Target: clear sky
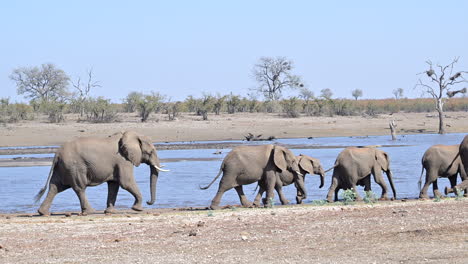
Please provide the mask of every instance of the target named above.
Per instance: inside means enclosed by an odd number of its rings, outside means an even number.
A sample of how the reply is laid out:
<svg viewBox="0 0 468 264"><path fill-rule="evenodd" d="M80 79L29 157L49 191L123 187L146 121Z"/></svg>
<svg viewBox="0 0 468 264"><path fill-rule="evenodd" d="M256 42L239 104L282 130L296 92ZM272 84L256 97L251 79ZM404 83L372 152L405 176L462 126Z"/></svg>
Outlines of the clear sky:
<svg viewBox="0 0 468 264"><path fill-rule="evenodd" d="M226 94L230 92L246 95L255 84L251 74L253 66L261 56L284 56L294 61L296 74L301 75L306 85L318 96L321 89L330 88L334 93L334 97L351 98L351 89L363 89L364 98L390 98L393 90L400 87L405 89L405 96L418 97L422 94L412 89L419 78L416 74L426 69L425 60L447 64L455 57L460 56L458 69L468 70L468 1L276 1L272 0L188 1L21 1L3 1L0 5L0 97L9 97L14 101L24 101L23 97L16 95L16 86L8 77L14 68L22 66L35 66L45 63L53 63L75 79L79 76L85 77L86 70L92 67L96 78L102 86L91 93L95 96L104 96L118 103L131 91L157 91L176 100L183 100L187 95L201 96L203 92Z"/></svg>

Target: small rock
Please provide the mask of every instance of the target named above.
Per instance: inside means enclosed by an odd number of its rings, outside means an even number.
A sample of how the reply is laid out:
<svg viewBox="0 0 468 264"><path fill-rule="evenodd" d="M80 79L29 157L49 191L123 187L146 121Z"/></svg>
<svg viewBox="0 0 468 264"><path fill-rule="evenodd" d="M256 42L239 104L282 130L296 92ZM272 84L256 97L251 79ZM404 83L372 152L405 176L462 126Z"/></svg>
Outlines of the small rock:
<svg viewBox="0 0 468 264"><path fill-rule="evenodd" d="M196 236L197 234L197 230L192 230L189 232L189 236Z"/></svg>
<svg viewBox="0 0 468 264"><path fill-rule="evenodd" d="M198 227L203 227L205 224L205 222L199 221L197 224Z"/></svg>
<svg viewBox="0 0 468 264"><path fill-rule="evenodd" d="M6 219L11 219L11 217L10 216L6 216Z"/></svg>
<svg viewBox="0 0 468 264"><path fill-rule="evenodd" d="M115 239L114 242L121 242L121 240L119 239Z"/></svg>
<svg viewBox="0 0 468 264"><path fill-rule="evenodd" d="M70 213L65 213L65 217L71 217L73 215Z"/></svg>

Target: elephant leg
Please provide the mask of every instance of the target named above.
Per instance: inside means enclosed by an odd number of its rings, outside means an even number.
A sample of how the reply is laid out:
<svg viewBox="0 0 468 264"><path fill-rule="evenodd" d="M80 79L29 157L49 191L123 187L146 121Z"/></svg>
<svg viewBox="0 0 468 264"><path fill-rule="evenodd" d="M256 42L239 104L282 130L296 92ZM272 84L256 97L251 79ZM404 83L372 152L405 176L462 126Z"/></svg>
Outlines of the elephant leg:
<svg viewBox="0 0 468 264"><path fill-rule="evenodd" d="M335 189L334 196L334 200L337 201L339 200L339 195L338 197L339 190L342 188L339 186Z"/></svg>
<svg viewBox="0 0 468 264"><path fill-rule="evenodd" d="M423 187L420 192L419 198L422 199L427 199L429 198L427 192L430 185L433 184L434 181L437 180L437 175L436 175L430 171L426 171L426 176L425 183Z"/></svg>
<svg viewBox="0 0 468 264"><path fill-rule="evenodd" d="M73 188L73 189L79 198L82 211L82 215L86 215L94 212L94 210L89 203L85 193L86 188Z"/></svg>
<svg viewBox="0 0 468 264"><path fill-rule="evenodd" d="M243 187L241 184L240 186L236 186L235 189L237 192L241 203L243 207L251 207L252 205L252 204L247 198L245 194L244 195Z"/></svg>
<svg viewBox="0 0 468 264"><path fill-rule="evenodd" d="M49 212L51 204L53 200L56 195L57 194L69 188L69 186L65 186L61 184L57 183L52 183L52 181L49 185L49 189L46 197L37 212L41 215L47 215L51 214Z"/></svg>
<svg viewBox="0 0 468 264"><path fill-rule="evenodd" d="M106 210L103 212L108 213L115 213L115 209L114 208L118 192L119 188L119 183L115 181L109 181L108 183L107 181L108 187L107 207Z"/></svg>
<svg viewBox="0 0 468 264"><path fill-rule="evenodd" d="M268 171L266 174L266 191L265 206L268 207L272 206L273 201L274 197L274 191L276 183L276 173L273 171Z"/></svg>
<svg viewBox="0 0 468 264"><path fill-rule="evenodd" d="M253 204L255 207L259 207L260 205L260 201L262 196L265 191L265 188L261 185L259 185L259 190L257 194L253 203Z"/></svg>
<svg viewBox="0 0 468 264"><path fill-rule="evenodd" d="M134 196L135 200L135 201L131 209L135 210L136 211L141 211L143 210L142 203L142 196L137 184L133 175L133 173L128 173L125 175L120 174L120 186L124 189L126 190ZM128 175L130 176L125 176Z"/></svg>
<svg viewBox="0 0 468 264"><path fill-rule="evenodd" d="M329 189L327 196L327 201L331 203L338 200L337 194L339 190L338 187L338 181L337 177L333 177L332 179L332 183ZM335 193L335 200L333 200L333 196Z"/></svg>
<svg viewBox="0 0 468 264"><path fill-rule="evenodd" d="M363 178L364 187L364 191L367 192L371 191L371 185L370 174L369 176L364 179Z"/></svg>
<svg viewBox="0 0 468 264"><path fill-rule="evenodd" d="M355 197L355 201L362 201L363 199L359 194L357 190L357 185L354 183L350 184L352 185L352 189L354 192Z"/></svg>
<svg viewBox="0 0 468 264"><path fill-rule="evenodd" d="M384 179L382 175L382 171L379 169L375 169L374 172L374 180L375 180L377 184L379 184L382 190L381 198L378 199L380 200L388 200L388 191L387 186Z"/></svg>
<svg viewBox="0 0 468 264"><path fill-rule="evenodd" d="M281 185L277 183L275 186L275 189L278 194L279 197L282 204L283 205L289 204L289 201L285 196L282 190L282 185Z"/></svg>
<svg viewBox="0 0 468 264"><path fill-rule="evenodd" d="M439 197L439 198L443 197L443 196L439 190L438 188L438 184L437 179L433 182L433 185L432 183L433 189L434 197Z"/></svg>

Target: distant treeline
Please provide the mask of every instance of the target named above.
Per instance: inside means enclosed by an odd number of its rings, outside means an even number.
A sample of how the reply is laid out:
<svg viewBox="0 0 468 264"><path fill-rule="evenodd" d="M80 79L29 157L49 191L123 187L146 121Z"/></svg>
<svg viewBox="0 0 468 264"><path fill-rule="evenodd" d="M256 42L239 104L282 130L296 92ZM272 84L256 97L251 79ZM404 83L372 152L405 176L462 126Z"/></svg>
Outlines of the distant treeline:
<svg viewBox="0 0 468 264"><path fill-rule="evenodd" d="M94 98L90 97L82 100L72 100L60 102L55 101L41 102L32 101L28 104L20 103L12 103L6 98L0 99L0 122L17 122L23 120L34 120L40 114L46 114L51 122L64 122L64 114L72 113L79 114L78 122L113 122L118 120L119 113L138 113L142 122L146 122L152 113L161 113L167 115L167 120L174 120L182 113L189 113L200 116L206 121L210 115L218 115L222 113L232 114L241 112L248 113L277 113L282 116L294 118L302 116L350 116L361 115L372 116L400 112L434 112L434 100L430 98L408 99L386 99L364 100L338 99L312 99L306 100L295 97L274 101L261 101L254 98L248 98L236 95L216 96L207 95L197 98L189 96L183 101L171 102L164 96L157 93L145 94L132 92L119 104L113 103L108 99L101 97ZM446 111L468 111L468 98L452 98L446 100L445 107Z"/></svg>

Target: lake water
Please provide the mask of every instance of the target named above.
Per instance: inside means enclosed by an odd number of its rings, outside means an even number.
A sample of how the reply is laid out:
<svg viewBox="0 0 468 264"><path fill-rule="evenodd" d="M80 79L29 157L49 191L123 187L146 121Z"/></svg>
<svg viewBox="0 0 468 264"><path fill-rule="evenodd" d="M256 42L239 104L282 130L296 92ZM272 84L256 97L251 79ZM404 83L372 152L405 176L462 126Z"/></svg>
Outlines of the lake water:
<svg viewBox="0 0 468 264"><path fill-rule="evenodd" d="M209 206L217 190L219 179L209 190L200 190L199 186L208 184L216 175L223 159L230 150L224 148L221 155L214 155L215 149L195 149L193 150L170 150L158 151L159 158L215 158L211 161L203 161L183 160L179 162L165 163L166 167L170 172L160 173L157 189L157 196L156 203L151 206L144 204L146 208L189 207L200 207ZM417 183L421 172L421 158L426 149L435 144L459 144L466 134L449 134L445 135L431 134L419 134L417 135L400 135L398 141L391 141L388 136L352 137L329 137L308 139L304 138L296 139L280 139L275 142L287 144L305 144L317 146L351 146L374 145L406 145L402 147L386 147L380 148L390 155L395 185L397 193L397 198L416 198L419 192ZM41 167L12 167L0 168L0 213L35 213L39 205L33 203L33 197L44 185L51 167L43 166ZM308 196L305 203L326 198L327 191L330 186L332 171L327 174L324 188L319 189L319 177L314 175L306 175L306 185ZM79 201L74 192L69 189L56 196L51 208L51 212L66 211L80 212ZM327 169L331 167L342 148L331 148L329 149L291 149L296 155L305 154L320 159L324 168ZM107 195L107 184L87 188L87 196L92 206L97 210L105 210ZM143 164L135 169L135 175L141 191L145 200L149 200L149 167ZM116 204L118 208L130 208L134 200L132 196L124 190L120 189ZM240 204L236 191L232 189L224 194L221 205L229 204L234 205ZM286 196L291 202L295 202L295 189L294 185L282 187ZM244 192L252 201L255 196L254 191L256 184L244 186ZM47 157L53 155L47 154L38 155L0 155L0 158L25 157ZM382 189L372 180L372 189L379 197ZM440 190L449 185L448 179L439 179L439 186ZM255 142L255 144L267 144L272 142ZM362 194L364 189L358 186L358 191ZM275 202L280 203L276 194ZM432 197L432 187L428 193Z"/></svg>

